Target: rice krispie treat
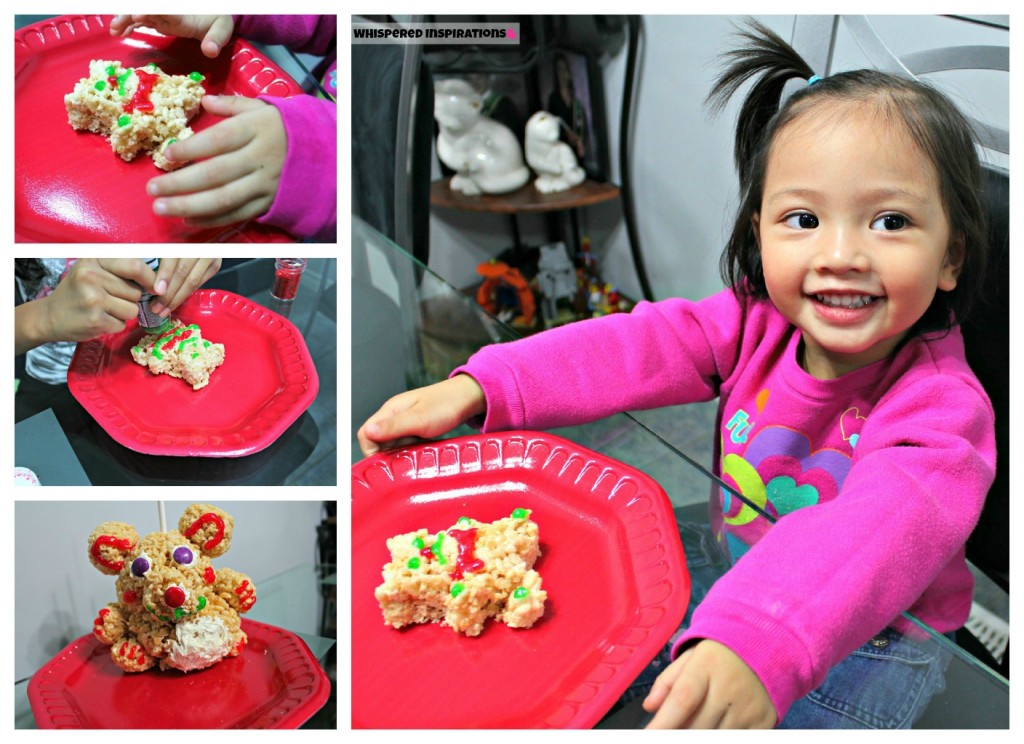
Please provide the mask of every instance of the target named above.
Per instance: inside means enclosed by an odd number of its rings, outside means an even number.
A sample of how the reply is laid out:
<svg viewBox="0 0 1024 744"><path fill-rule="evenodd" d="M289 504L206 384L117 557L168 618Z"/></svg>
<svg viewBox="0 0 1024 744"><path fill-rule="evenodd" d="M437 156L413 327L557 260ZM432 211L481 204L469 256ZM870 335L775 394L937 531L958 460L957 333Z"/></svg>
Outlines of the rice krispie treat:
<svg viewBox="0 0 1024 744"><path fill-rule="evenodd" d="M186 163L172 163L164 157L164 152L171 143L193 135L187 123L196 114L205 91L201 84L203 77L198 71L185 75L167 75L153 63L144 67L126 68L116 61L92 60L89 66L89 77L81 79L64 99L70 125L77 130L86 130L106 136L115 152L128 162L141 152L149 152L158 168L172 170Z"/></svg>
<svg viewBox="0 0 1024 744"><path fill-rule="evenodd" d="M248 641L239 616L254 606L257 591L247 575L225 568L214 569L210 560L223 554L230 546L234 526L232 517L219 508L204 504L191 504L184 512L175 531L154 532L141 539L133 525L117 521L103 522L88 537L88 557L93 566L106 575L116 576L117 601L102 607L93 623L93 634L101 643L111 646L110 657L116 666L126 672L143 672L155 666L190 671L205 668L240 653Z"/></svg>
<svg viewBox="0 0 1024 744"><path fill-rule="evenodd" d="M148 368L153 374L167 374L184 380L197 390L207 385L211 374L225 359L225 345L203 339L199 326L194 324L186 325L180 320L175 319L170 329L160 334L147 334L131 350L133 361Z"/></svg>
<svg viewBox="0 0 1024 744"><path fill-rule="evenodd" d="M541 587L541 576L532 568L540 554L538 526L529 518L530 510L517 508L511 516L491 523L482 523L464 516L452 527L432 535L425 529L396 536L386 541L392 559L383 568L384 582L374 590L386 624L399 628L412 623L439 622L469 636L478 636L489 616L514 628L529 628L543 615L547 593Z"/></svg>

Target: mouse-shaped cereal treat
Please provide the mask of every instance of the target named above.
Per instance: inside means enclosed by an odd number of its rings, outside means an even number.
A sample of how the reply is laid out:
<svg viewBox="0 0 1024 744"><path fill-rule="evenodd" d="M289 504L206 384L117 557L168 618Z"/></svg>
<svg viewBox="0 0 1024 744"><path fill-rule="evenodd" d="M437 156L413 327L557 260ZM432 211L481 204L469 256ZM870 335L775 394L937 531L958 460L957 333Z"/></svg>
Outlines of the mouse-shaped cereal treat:
<svg viewBox="0 0 1024 744"><path fill-rule="evenodd" d="M160 667L188 671L206 668L230 656L238 655L248 640L238 615L251 609L256 600L255 588L248 576L224 567L215 570L210 561L228 551L232 538L233 518L223 510L204 504L193 504L183 513L176 530L154 532L141 539L133 526L122 522L106 522L98 526L88 538L89 561L104 574L116 576L117 601L102 608L94 622L94 635L102 642L111 646L111 659L126 672L145 672L159 662Z"/></svg>

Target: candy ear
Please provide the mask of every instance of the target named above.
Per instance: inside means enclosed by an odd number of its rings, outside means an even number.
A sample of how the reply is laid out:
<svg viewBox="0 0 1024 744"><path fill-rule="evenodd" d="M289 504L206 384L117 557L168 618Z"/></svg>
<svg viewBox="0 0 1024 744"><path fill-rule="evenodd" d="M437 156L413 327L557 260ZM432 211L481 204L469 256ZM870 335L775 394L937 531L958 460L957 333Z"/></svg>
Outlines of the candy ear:
<svg viewBox="0 0 1024 744"><path fill-rule="evenodd" d="M88 552L90 561L98 570L107 575L116 575L123 569L125 559L140 539L134 527L122 522L105 522L97 527L90 535L88 539L89 548Z"/></svg>
<svg viewBox="0 0 1024 744"><path fill-rule="evenodd" d="M179 521L179 531L209 557L217 557L226 552L230 546L233 529L233 520L231 516L219 508L204 504L194 504L187 508Z"/></svg>

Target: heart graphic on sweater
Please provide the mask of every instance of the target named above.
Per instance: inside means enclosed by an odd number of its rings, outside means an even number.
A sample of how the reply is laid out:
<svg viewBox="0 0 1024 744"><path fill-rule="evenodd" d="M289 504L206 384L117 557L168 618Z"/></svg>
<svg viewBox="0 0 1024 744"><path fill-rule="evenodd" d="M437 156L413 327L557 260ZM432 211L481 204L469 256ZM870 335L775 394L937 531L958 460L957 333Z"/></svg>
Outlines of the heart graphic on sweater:
<svg viewBox="0 0 1024 744"><path fill-rule="evenodd" d="M840 419L840 429L842 437L845 441L849 441L851 448L855 448L859 437L859 432L866 418L860 415L860 410L856 407L851 407L844 412Z"/></svg>
<svg viewBox="0 0 1024 744"><path fill-rule="evenodd" d="M780 517L801 508L817 504L819 500L818 490L812 485L808 484L798 485L793 478L786 476L778 476L769 481L766 487L768 501L774 506L777 513Z"/></svg>

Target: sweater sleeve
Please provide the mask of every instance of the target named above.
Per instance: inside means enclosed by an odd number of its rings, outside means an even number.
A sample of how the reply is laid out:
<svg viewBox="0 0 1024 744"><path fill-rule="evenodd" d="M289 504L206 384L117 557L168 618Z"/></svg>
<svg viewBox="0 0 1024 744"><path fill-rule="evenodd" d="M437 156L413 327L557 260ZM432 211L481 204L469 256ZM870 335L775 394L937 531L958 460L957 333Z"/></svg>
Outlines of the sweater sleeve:
<svg viewBox="0 0 1024 744"><path fill-rule="evenodd" d="M295 51L321 56L325 55L336 41L337 31L337 17L333 15L235 15L233 18L235 26L234 32L244 38L263 43L284 45Z"/></svg>
<svg viewBox="0 0 1024 744"><path fill-rule="evenodd" d="M716 396L719 383L735 363L743 312L733 293L726 291L700 302L677 299L654 303L640 302L630 314L617 314L570 324L513 342L483 348L453 374L466 373L474 377L484 390L487 406L483 430L545 429L593 421L616 413L711 399Z"/></svg>
<svg viewBox="0 0 1024 744"><path fill-rule="evenodd" d="M977 382L963 375L925 374L879 401L861 432L852 466L837 499L786 514L718 581L694 612L692 625L673 647L674 656L697 639L716 639L737 653L763 681L781 719L795 701L820 685L831 668L907 610L942 632L956 628L966 620L970 602L972 579L963 560L964 544L975 524L994 474L995 451L992 408Z"/></svg>
<svg viewBox="0 0 1024 744"><path fill-rule="evenodd" d="M258 218L258 222L282 227L297 236L321 242L334 242L336 238L337 206L337 107L332 101L299 94L288 99L261 95L260 99L276 107L283 120L287 141L287 151L275 199L267 213Z"/></svg>

